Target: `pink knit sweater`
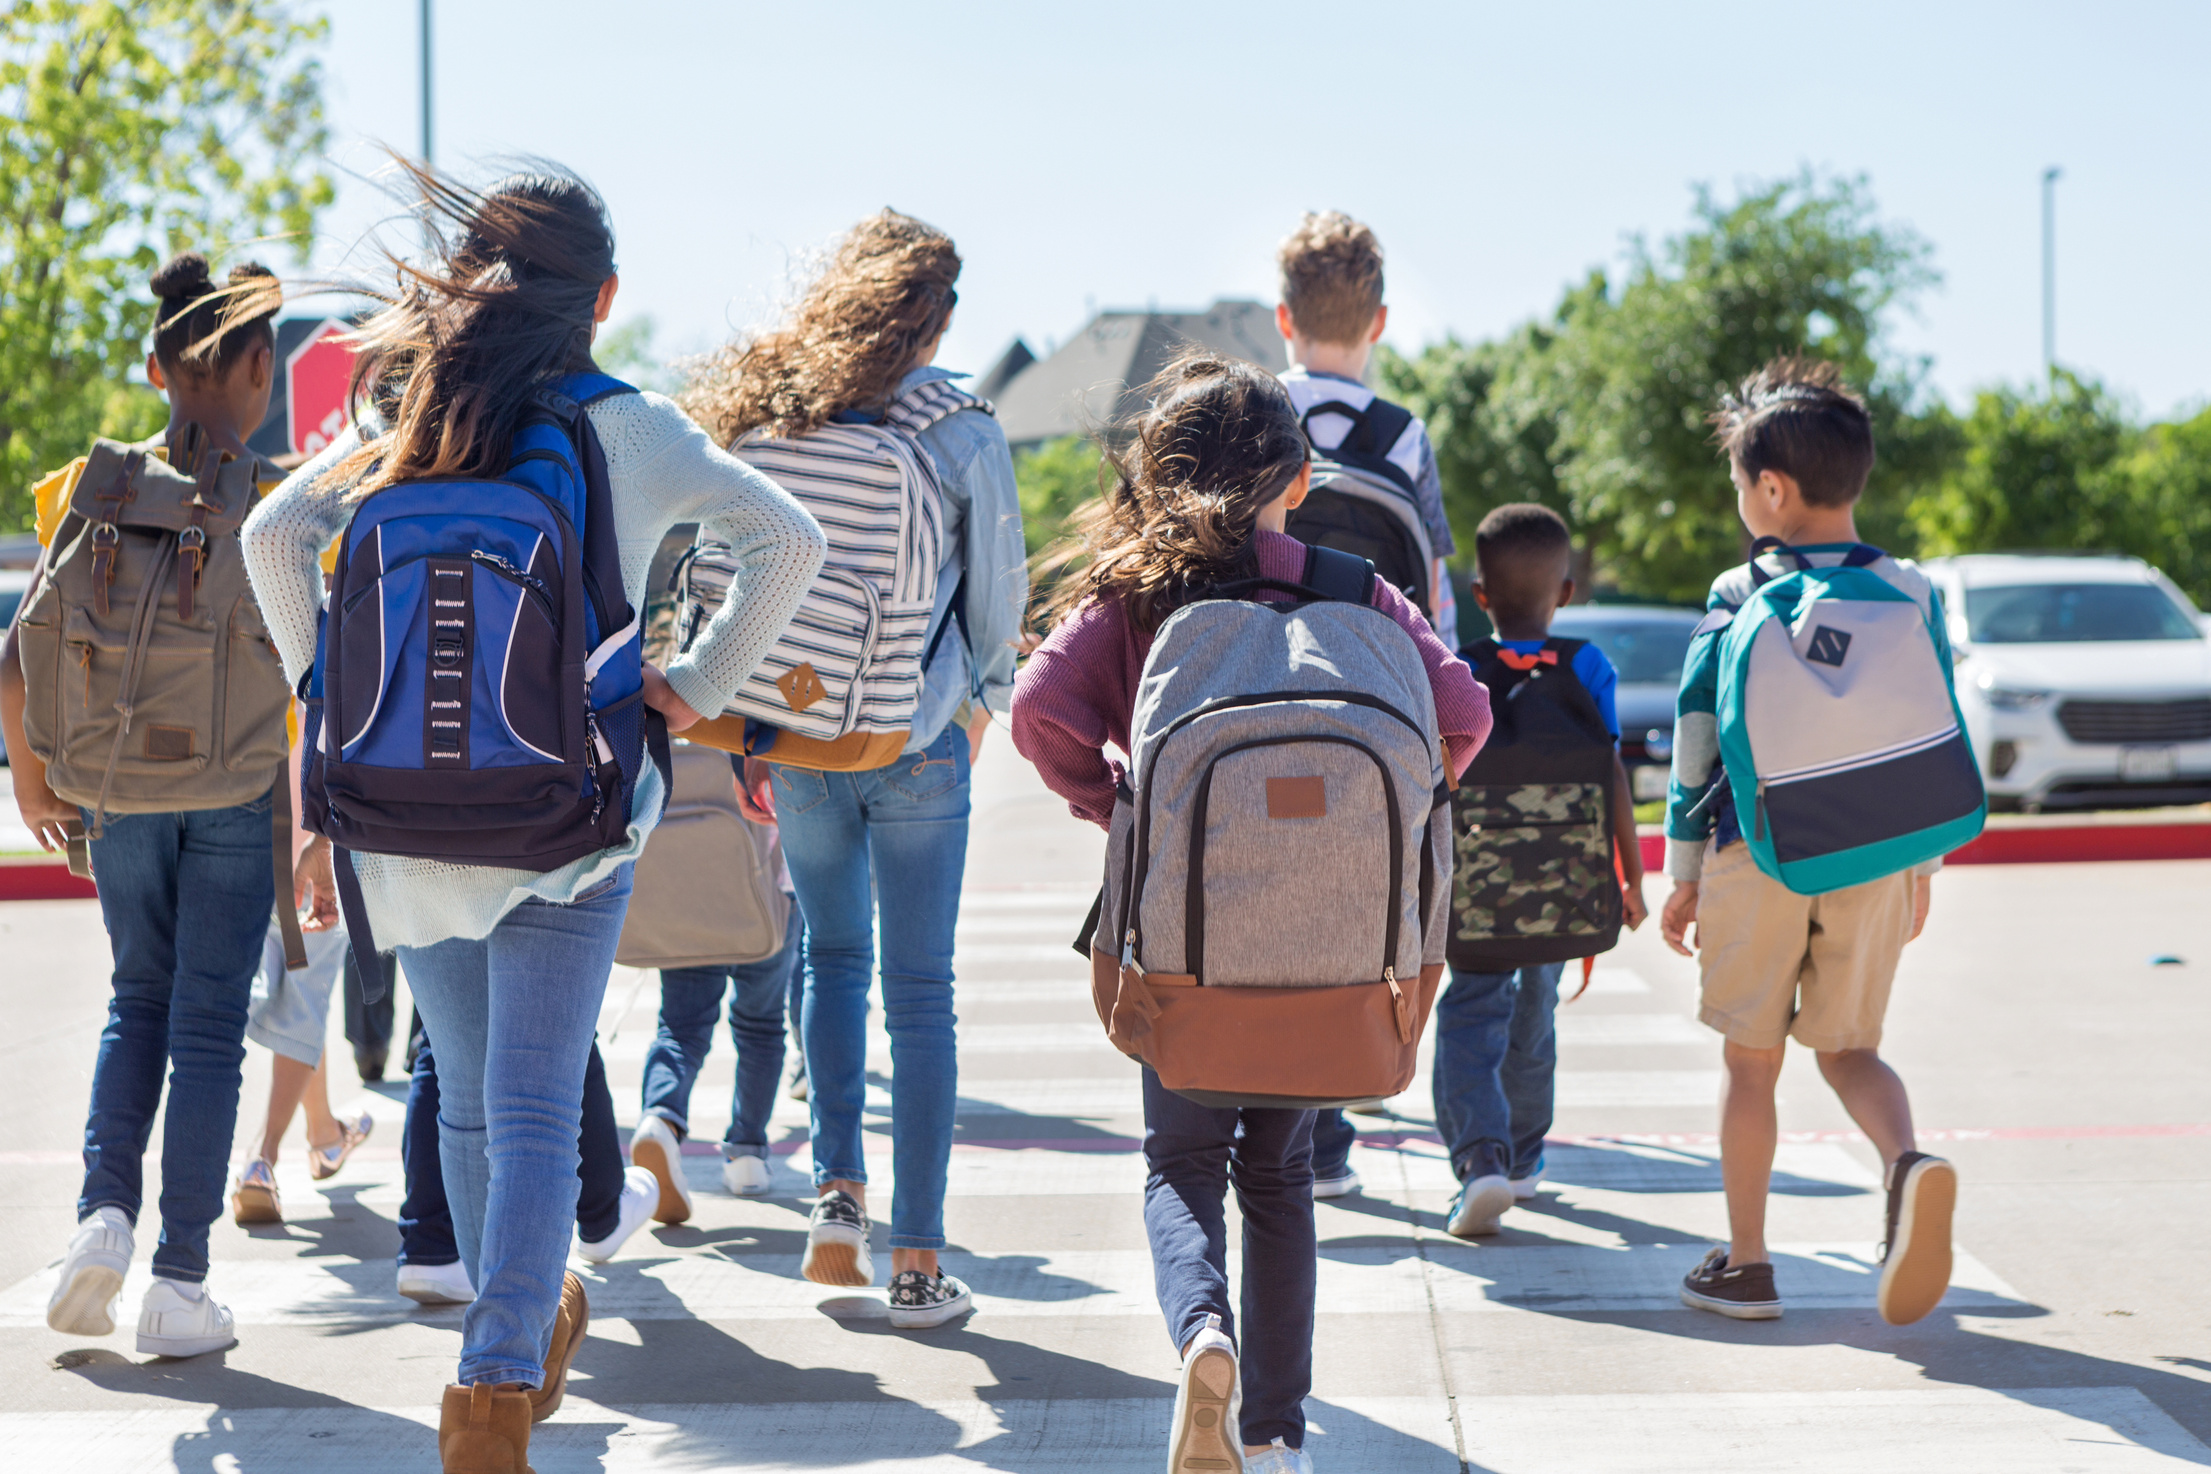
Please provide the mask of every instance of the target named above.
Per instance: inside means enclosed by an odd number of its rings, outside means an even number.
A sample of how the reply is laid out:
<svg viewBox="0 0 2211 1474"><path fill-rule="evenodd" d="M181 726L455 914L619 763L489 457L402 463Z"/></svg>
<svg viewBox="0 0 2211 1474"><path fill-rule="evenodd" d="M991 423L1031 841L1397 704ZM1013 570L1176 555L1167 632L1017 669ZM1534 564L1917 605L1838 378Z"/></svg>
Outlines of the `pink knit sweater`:
<svg viewBox="0 0 2211 1474"><path fill-rule="evenodd" d="M1119 600L1093 598L1055 628L1019 673L1010 719L1014 744L1078 817L1109 828L1120 767L1102 752L1109 743L1126 756L1141 673L1153 639L1132 627ZM1437 636L1430 624L1393 586L1377 578L1370 602L1413 636L1429 675L1451 776L1455 781L1485 741L1492 725L1487 691ZM1306 545L1284 534L1262 531L1256 535L1261 577L1295 582L1303 571Z"/></svg>

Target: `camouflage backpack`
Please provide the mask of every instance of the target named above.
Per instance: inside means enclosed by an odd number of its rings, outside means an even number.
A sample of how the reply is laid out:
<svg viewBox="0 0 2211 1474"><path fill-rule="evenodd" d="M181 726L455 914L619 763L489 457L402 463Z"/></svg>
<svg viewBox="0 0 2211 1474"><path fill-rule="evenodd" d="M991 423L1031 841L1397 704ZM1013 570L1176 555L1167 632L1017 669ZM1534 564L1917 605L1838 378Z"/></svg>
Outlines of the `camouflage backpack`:
<svg viewBox="0 0 2211 1474"><path fill-rule="evenodd" d="M1623 903L1612 856L1615 747L1594 699L1572 669L1583 641L1553 637L1540 650L1524 656L1485 639L1463 653L1490 695L1494 732L1463 776L1453 802L1456 864L1447 954L1454 969L1501 973L1529 964L1593 956L1617 945Z"/></svg>

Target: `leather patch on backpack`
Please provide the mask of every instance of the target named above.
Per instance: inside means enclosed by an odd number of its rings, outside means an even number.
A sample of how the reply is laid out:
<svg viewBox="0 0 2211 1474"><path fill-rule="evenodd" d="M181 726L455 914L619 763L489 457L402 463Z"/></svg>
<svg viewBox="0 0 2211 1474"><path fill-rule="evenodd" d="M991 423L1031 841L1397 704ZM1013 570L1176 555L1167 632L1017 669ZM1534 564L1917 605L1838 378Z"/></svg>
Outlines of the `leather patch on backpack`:
<svg viewBox="0 0 2211 1474"><path fill-rule="evenodd" d="M163 761L186 761L194 757L194 732L188 728L158 725L150 725L145 728L144 755L148 760Z"/></svg>
<svg viewBox="0 0 2211 1474"><path fill-rule="evenodd" d="M801 663L778 679L776 685L793 711L802 712L826 697L826 691L811 663Z"/></svg>
<svg viewBox="0 0 2211 1474"><path fill-rule="evenodd" d="M1266 779L1268 816L1275 819L1321 818L1326 816L1327 810L1324 778L1317 776L1275 777Z"/></svg>

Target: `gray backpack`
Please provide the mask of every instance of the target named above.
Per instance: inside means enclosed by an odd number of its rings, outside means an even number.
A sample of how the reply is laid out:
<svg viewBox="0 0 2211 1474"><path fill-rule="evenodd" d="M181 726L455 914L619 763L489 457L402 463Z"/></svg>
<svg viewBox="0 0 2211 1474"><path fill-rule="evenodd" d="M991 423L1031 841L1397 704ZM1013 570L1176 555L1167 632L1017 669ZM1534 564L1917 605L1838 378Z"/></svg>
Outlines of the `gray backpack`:
<svg viewBox="0 0 2211 1474"><path fill-rule="evenodd" d="M671 743L673 781L665 809L634 869L632 900L617 945L618 964L653 969L728 966L759 962L775 955L782 947L793 901L782 891L776 831L748 822L736 807L733 770L727 753L677 740Z"/></svg>
<svg viewBox="0 0 2211 1474"><path fill-rule="evenodd" d="M197 811L241 805L272 791L272 861L291 966L305 965L291 905L291 803L286 781L288 683L249 584L237 533L259 496L258 462L208 450L203 430L190 426L176 467L143 446L96 440L45 557L39 586L18 617L18 637L26 683L25 733L56 795L87 810L96 837L108 815Z"/></svg>
<svg viewBox="0 0 2211 1474"><path fill-rule="evenodd" d="M1145 666L1132 728L1131 777L1114 809L1093 959L1094 1004L1115 1045L1154 1068L1168 1088L1206 1105L1311 1108L1389 1097L1409 1085L1426 1018L1443 968L1451 861L1447 779L1427 672L1411 636L1368 602L1375 570L1364 558L1310 547L1301 584L1231 586L1179 610L1161 626ZM1293 594L1297 603L1264 603L1229 596L1269 586Z"/></svg>

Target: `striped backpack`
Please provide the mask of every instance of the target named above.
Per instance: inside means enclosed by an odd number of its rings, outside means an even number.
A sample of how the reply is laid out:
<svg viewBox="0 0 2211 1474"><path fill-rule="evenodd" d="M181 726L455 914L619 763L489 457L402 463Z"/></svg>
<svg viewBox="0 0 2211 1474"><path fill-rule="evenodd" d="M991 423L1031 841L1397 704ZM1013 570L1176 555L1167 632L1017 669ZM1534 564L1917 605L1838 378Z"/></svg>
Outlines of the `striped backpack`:
<svg viewBox="0 0 2211 1474"><path fill-rule="evenodd" d="M833 771L867 770L892 762L907 743L916 706L943 551L941 491L934 463L916 436L964 408L992 412L989 403L941 379L916 385L893 401L878 423L831 423L793 439L750 431L731 450L796 498L818 521L829 541L828 558L790 625L719 716L685 731L692 742L794 766ZM728 544L702 538L678 570L677 641L684 646L697 637L726 597L738 564Z"/></svg>
<svg viewBox="0 0 2211 1474"><path fill-rule="evenodd" d="M1730 789L1741 831L1759 868L1797 894L1818 895L1895 874L1966 844L1981 831L1987 811L1985 793L1962 726L1937 604L1925 606L1870 568L1887 554L1861 543L1835 565L1821 565L1768 536L1754 543L1750 565L1753 594L1737 609L1714 609L1698 632L1720 629L1717 732L1727 783L1713 786L1703 803ZM1757 561L1769 547L1795 560L1795 570L1774 578Z"/></svg>

